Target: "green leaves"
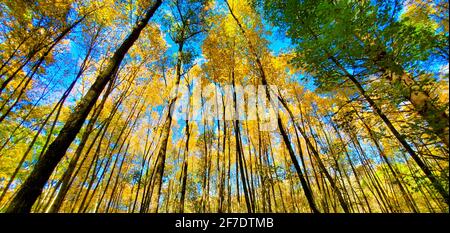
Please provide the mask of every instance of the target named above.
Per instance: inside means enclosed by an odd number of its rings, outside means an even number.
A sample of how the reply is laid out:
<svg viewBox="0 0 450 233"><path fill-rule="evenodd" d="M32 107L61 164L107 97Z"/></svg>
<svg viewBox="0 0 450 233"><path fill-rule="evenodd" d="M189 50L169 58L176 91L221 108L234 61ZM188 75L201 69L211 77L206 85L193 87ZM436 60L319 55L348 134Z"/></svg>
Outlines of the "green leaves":
<svg viewBox="0 0 450 233"><path fill-rule="evenodd" d="M325 78L337 78L334 63L329 60L329 56L334 56L349 70L371 74L375 73L382 69L388 69L399 70L399 74L404 70L411 71L418 69L421 62L426 60L434 53L437 46L442 47L442 40L436 34L431 21L423 21L415 22L406 17L399 17L401 8L396 1L389 1L377 2L377 5L373 5L369 2L351 1L306 1L287 1L288 5L284 5L279 1L270 1L264 4L264 12L269 20L287 31L287 35L291 37L296 46L298 57L292 61L299 66L307 68L309 72L314 73L320 83Z"/></svg>

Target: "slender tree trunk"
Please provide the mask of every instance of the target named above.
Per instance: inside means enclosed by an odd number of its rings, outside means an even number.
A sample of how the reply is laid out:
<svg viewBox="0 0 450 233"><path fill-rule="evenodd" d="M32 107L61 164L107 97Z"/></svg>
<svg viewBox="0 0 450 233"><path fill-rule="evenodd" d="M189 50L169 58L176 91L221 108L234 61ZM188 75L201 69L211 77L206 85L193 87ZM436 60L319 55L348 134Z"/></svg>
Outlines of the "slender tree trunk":
<svg viewBox="0 0 450 233"><path fill-rule="evenodd" d="M169 100L168 107L167 118L165 123L163 127L162 136L161 146L158 153L157 158L156 171L154 179L154 187L152 187L150 212L155 213L157 212L159 203L160 192L162 184L162 180L164 172L164 168L166 156L167 145L170 133L170 130L172 122L172 111L174 107L177 98L178 92L178 86L180 83L181 77L182 59L184 40L183 40L178 43L178 50L176 70L176 75L175 86L176 90L175 92L175 96Z"/></svg>
<svg viewBox="0 0 450 233"><path fill-rule="evenodd" d="M186 125L186 132L185 130L186 138L185 149L183 158L182 173L182 181L181 190L180 203L179 212L182 213L184 212L184 206L186 190L187 182L187 176L188 164L189 152L190 132L189 124L190 110L190 95L188 98L188 104L185 123ZM188 87L189 89L189 85L188 83Z"/></svg>

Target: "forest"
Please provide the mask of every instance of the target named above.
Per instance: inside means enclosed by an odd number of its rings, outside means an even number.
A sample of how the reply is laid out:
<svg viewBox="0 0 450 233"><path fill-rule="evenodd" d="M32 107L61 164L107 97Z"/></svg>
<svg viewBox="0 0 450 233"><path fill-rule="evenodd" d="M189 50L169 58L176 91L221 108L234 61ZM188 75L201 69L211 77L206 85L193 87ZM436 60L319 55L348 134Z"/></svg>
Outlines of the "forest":
<svg viewBox="0 0 450 233"><path fill-rule="evenodd" d="M0 213L368 213L449 213L449 3L445 0L75 0L0 0Z"/></svg>

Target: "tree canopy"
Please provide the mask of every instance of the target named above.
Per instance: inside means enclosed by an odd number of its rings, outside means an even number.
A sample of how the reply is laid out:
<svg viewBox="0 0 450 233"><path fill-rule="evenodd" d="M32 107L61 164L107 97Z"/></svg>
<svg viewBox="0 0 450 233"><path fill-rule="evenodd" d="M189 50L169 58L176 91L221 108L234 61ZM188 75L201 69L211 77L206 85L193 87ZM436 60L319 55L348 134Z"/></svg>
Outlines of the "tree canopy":
<svg viewBox="0 0 450 233"><path fill-rule="evenodd" d="M333 212L354 213L449 212L449 117L448 78L449 40L448 1L438 0L244 0L128 0L124 1L58 0L0 0L0 212L96 213L239 212L251 213L282 212L328 213Z"/></svg>

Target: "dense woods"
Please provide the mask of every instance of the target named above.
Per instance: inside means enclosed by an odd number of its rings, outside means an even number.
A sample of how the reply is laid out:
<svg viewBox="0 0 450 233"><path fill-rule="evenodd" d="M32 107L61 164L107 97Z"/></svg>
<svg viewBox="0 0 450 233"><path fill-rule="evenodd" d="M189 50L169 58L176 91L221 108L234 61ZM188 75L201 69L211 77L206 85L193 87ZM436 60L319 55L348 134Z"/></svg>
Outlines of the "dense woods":
<svg viewBox="0 0 450 233"><path fill-rule="evenodd" d="M0 0L0 212L97 213L189 213L232 212L255 213L277 212L302 213L396 213L449 212L449 194L449 30L448 1L442 0L175 0L34 0Z"/></svg>

